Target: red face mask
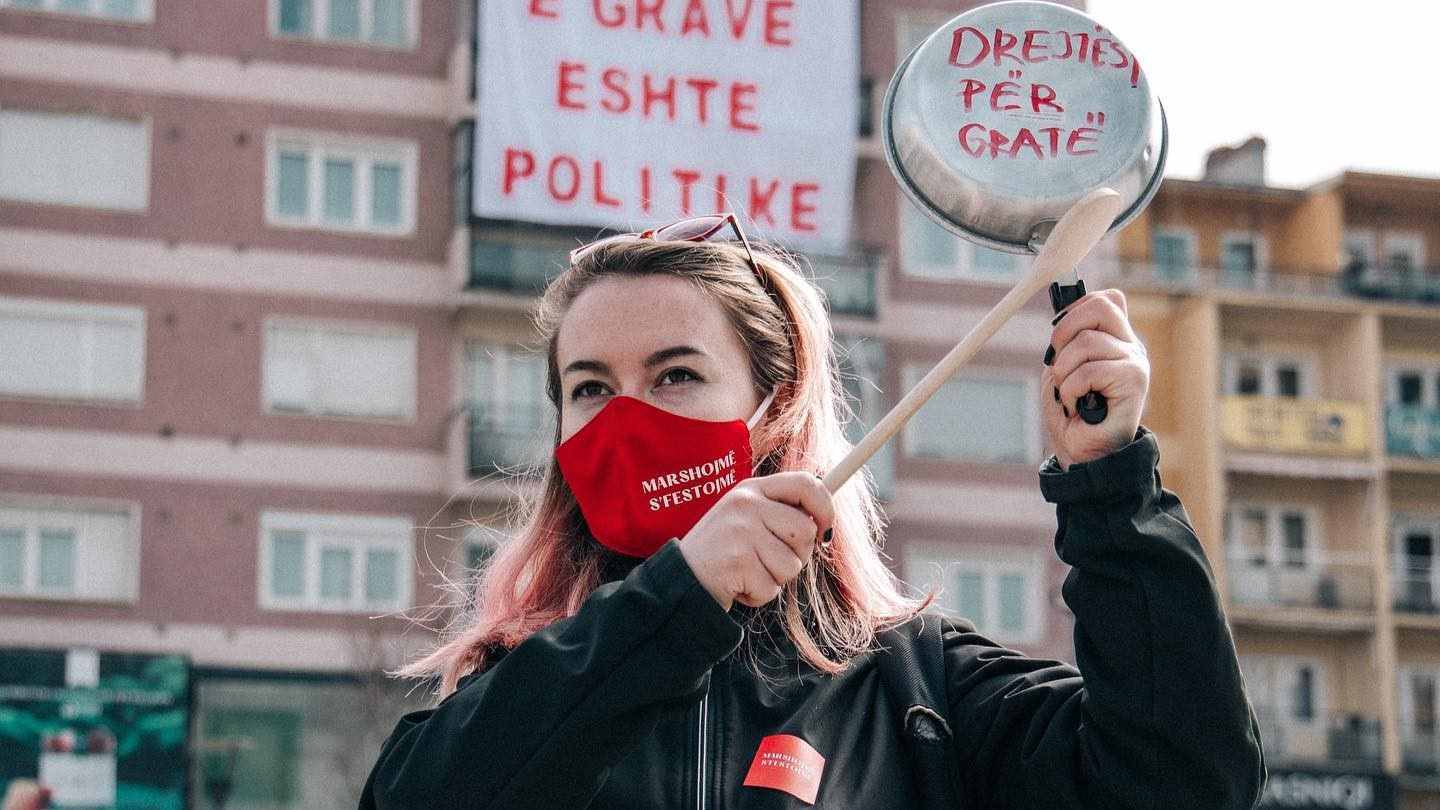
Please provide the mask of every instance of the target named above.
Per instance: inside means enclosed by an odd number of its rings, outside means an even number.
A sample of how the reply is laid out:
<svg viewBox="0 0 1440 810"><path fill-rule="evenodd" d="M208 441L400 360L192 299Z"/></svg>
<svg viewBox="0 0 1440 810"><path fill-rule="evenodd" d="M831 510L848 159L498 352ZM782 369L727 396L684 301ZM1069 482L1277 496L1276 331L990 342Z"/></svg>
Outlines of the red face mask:
<svg viewBox="0 0 1440 810"><path fill-rule="evenodd" d="M726 491L753 474L749 431L763 417L775 394L772 390L749 421L707 421L676 415L630 396L616 396L582 428L555 449L555 456L562 474L576 498L593 536L606 547L627 556L647 558L672 538L682 538Z"/></svg>

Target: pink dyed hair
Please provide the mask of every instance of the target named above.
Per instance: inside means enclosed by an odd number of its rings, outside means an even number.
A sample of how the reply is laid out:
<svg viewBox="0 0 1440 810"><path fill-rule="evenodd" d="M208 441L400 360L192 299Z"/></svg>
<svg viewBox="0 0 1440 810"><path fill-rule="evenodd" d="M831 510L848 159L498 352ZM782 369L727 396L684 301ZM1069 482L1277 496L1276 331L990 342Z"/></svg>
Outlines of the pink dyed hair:
<svg viewBox="0 0 1440 810"><path fill-rule="evenodd" d="M753 251L764 278L763 286L737 247L723 243L690 243L639 240L610 243L588 254L550 283L538 304L534 320L548 345L548 397L557 406L556 443L561 395L556 355L556 333L569 305L590 285L603 278L672 275L690 280L719 303L747 351L757 394L777 388L775 401L752 435L761 476L791 469L822 472L839 461L851 447L842 430L843 419L853 417L839 376L829 319L819 291L783 252L759 249ZM502 544L481 575L470 610L461 611L434 650L394 672L399 677L438 678L438 694L449 695L462 676L483 667L495 647L513 648L539 629L575 614L601 581L609 551L592 539L576 502L552 456L544 468L539 493L518 509L512 539ZM820 672L841 672L851 659L871 648L877 631L915 615L934 599L905 596L900 582L881 559L882 519L875 500L873 481L867 472L856 476L835 494L834 539L769 606L801 656Z"/></svg>

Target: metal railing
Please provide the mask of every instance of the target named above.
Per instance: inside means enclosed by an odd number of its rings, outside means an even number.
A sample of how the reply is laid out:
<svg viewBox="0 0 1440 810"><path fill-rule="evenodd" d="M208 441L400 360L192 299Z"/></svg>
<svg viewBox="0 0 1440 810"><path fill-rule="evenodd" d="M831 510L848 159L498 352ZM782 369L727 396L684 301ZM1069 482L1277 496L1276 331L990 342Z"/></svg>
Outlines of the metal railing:
<svg viewBox="0 0 1440 810"><path fill-rule="evenodd" d="M1369 562L1331 559L1318 561L1310 560L1273 561L1232 550L1226 555L1226 571L1231 602L1236 605L1251 607L1309 607L1330 610L1373 610L1375 606L1374 569Z"/></svg>
<svg viewBox="0 0 1440 810"><path fill-rule="evenodd" d="M1381 725L1379 720L1356 712L1340 711L1318 711L1308 720L1296 718L1293 712L1280 712L1273 706L1255 705L1255 709L1267 762L1293 764L1303 763L1360 768L1378 768L1381 763Z"/></svg>
<svg viewBox="0 0 1440 810"><path fill-rule="evenodd" d="M546 458L550 450L554 421L547 419L543 406L519 404L498 409L473 408L470 416L468 471L473 478L501 473L508 475L533 475L540 472L539 466Z"/></svg>
<svg viewBox="0 0 1440 810"><path fill-rule="evenodd" d="M1440 303L1440 267L1419 268L1411 270L1364 265L1353 266L1340 270L1319 267L1263 266L1250 271L1205 267L1193 264L1170 265L1121 259L1109 264L1098 264L1095 269L1111 285L1129 289L1150 289L1179 292L1209 290L1244 290L1290 298L1310 298L1314 297L1404 301L1428 304Z"/></svg>
<svg viewBox="0 0 1440 810"><path fill-rule="evenodd" d="M1440 459L1440 409L1393 404L1386 407L1386 446L1388 454L1435 459Z"/></svg>

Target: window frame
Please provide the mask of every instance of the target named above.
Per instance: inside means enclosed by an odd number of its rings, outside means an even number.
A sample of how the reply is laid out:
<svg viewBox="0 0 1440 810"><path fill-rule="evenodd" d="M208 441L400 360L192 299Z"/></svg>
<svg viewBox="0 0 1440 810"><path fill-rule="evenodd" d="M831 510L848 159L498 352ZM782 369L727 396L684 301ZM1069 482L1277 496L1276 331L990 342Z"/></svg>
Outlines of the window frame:
<svg viewBox="0 0 1440 810"><path fill-rule="evenodd" d="M1348 228L1343 231L1341 243L1342 255L1342 269L1349 260L1349 248L1353 245L1363 245L1362 256L1364 265L1367 270L1376 266L1379 254L1379 244L1377 232L1372 228Z"/></svg>
<svg viewBox="0 0 1440 810"><path fill-rule="evenodd" d="M945 230L902 194L899 199L899 254L901 271L907 278L942 283L961 281L1009 286L1019 279L1022 271L1021 256L1000 251L995 252L1010 256L1013 265L1004 275L977 270L976 251L982 247ZM932 264L918 261L915 256L915 230L917 226L937 228L953 240L956 246L955 261L951 264Z"/></svg>
<svg viewBox="0 0 1440 810"><path fill-rule="evenodd" d="M1217 263L1217 269L1223 278L1228 271L1225 265L1225 257L1228 247L1232 244L1247 242L1252 244L1255 263L1252 275L1256 287L1262 287L1268 279L1270 268L1268 243L1263 233L1257 230L1226 230L1221 233L1219 241L1220 250Z"/></svg>
<svg viewBox="0 0 1440 810"><path fill-rule="evenodd" d="M1295 365L1300 372L1300 390L1296 400L1316 399L1320 387L1318 355L1306 352L1250 350L1232 350L1224 350L1222 376L1223 394L1227 396L1242 396L1283 397L1276 390L1277 369L1282 365ZM1240 367L1247 362L1252 362L1261 367L1261 392L1257 394L1240 394L1238 388Z"/></svg>
<svg viewBox="0 0 1440 810"><path fill-rule="evenodd" d="M1426 248L1424 235L1421 231L1405 230L1388 230L1379 236L1379 251L1377 255L1378 265L1384 270L1390 270L1389 258L1394 252L1408 252L1412 259L1411 273L1423 274L1426 267ZM1397 251L1397 246L1403 249Z"/></svg>
<svg viewBox="0 0 1440 810"><path fill-rule="evenodd" d="M415 558L412 519L403 516L385 515L301 512L281 510L264 510L260 517L257 575L257 608L268 611L332 614L353 614L405 610L414 599ZM276 531L295 531L303 534L302 595L298 597L276 596L272 590L272 534ZM368 566L367 554L373 549L397 552L396 599L390 604L370 604L364 595ZM350 571L351 596L347 602L326 601L321 595L322 568L320 550L327 547L345 547L352 552Z"/></svg>
<svg viewBox="0 0 1440 810"><path fill-rule="evenodd" d="M1412 678L1417 675L1428 676L1435 684L1435 704L1430 707L1432 713L1437 719L1437 729L1432 734L1440 738L1440 664L1429 662L1401 662L1397 667L1397 674L1399 681L1397 687L1399 732L1402 743L1415 738L1416 704Z"/></svg>
<svg viewBox="0 0 1440 810"><path fill-rule="evenodd" d="M262 319L260 358L261 362L260 411L267 416L335 419L394 424L416 424L419 377L419 331L416 327L399 322L344 320L283 315L271 315ZM275 408L269 396L268 371L272 329L303 328L310 333L310 350L314 356L316 336L325 332L357 334L381 337L392 336L409 338L409 384L403 413L397 415L348 413L318 409L314 400L305 411Z"/></svg>
<svg viewBox="0 0 1440 810"><path fill-rule="evenodd" d="M1024 391L1023 434L1025 439L1024 458L1019 460L923 455L915 453L914 422L908 423L902 428L899 447L905 459L925 462L991 464L1029 464L1038 462L1042 446L1038 396L1038 380L1018 369L991 368L981 367L960 372L945 381L941 388L954 383L969 381L1014 383L1021 385ZM911 361L902 363L900 370L902 389L909 391L933 366Z"/></svg>
<svg viewBox="0 0 1440 810"><path fill-rule="evenodd" d="M147 311L143 306L123 304L106 304L62 299L0 295L0 321L9 316L39 315L43 317L66 318L83 325L90 333L86 338L93 344L95 339L92 324L98 321L107 321L135 327L138 331L138 357L135 362L137 374L134 383L133 395L122 398L102 397L94 394L92 379L89 393L84 395L54 394L0 390L0 401L8 400L95 405L113 405L127 407L143 407L145 402L148 344Z"/></svg>
<svg viewBox="0 0 1440 810"><path fill-rule="evenodd" d="M138 13L136 17L118 17L96 12L85 13L59 8L57 0L41 0L43 8L24 7L13 5L13 0L0 0L0 10L37 14L52 15L111 23L151 26L155 20L155 0L135 0ZM86 0L92 8L103 7L103 0Z"/></svg>
<svg viewBox="0 0 1440 810"><path fill-rule="evenodd" d="M359 35L354 39L337 39L328 35L328 19L331 0L311 0L310 34L297 34L284 31L280 28L282 0L268 0L268 31L272 39L345 47L360 47L393 52L413 52L418 48L420 32L421 0L400 0L405 3L406 27L405 41L400 44L380 42L370 38L373 33L375 14L374 10L375 0L357 0L359 8Z"/></svg>
<svg viewBox="0 0 1440 810"><path fill-rule="evenodd" d="M1433 593L1440 596L1440 513L1429 513L1398 511L1391 514L1390 523L1390 573L1393 581L1398 587L1405 582L1408 576L1406 561L1408 557L1404 546L1407 535L1422 530L1430 534L1432 545L1432 559L1430 573L1430 585Z"/></svg>
<svg viewBox="0 0 1440 810"><path fill-rule="evenodd" d="M545 379L545 355L517 344L491 341L475 338L464 341L463 356L464 362L465 404L473 416L478 416L474 394L483 387L478 385L476 364L471 360L477 351L489 354L491 370L498 372L493 385L485 386L484 390L491 394L484 403L490 413L495 413L497 408L505 408L527 404L522 400L515 398L513 394L518 384L512 377L512 365L521 357L539 363L542 385ZM543 388L536 392L534 404L541 424L545 424L548 417L554 417L553 409Z"/></svg>
<svg viewBox="0 0 1440 810"><path fill-rule="evenodd" d="M1395 361L1386 364L1386 406L1400 406L1400 376L1407 374L1418 375L1421 379L1421 403L1417 407L1428 410L1440 409L1440 361L1423 362L1419 361Z"/></svg>
<svg viewBox="0 0 1440 810"><path fill-rule="evenodd" d="M1150 257L1152 267L1156 276L1160 276L1160 264L1155 256L1154 245L1155 240L1161 238L1175 238L1181 240L1185 245L1186 264L1179 274L1173 278L1166 276L1164 279L1183 282L1194 280L1198 266L1197 247L1197 238L1194 229L1186 226L1167 225L1154 228L1151 234Z"/></svg>
<svg viewBox="0 0 1440 810"><path fill-rule="evenodd" d="M1285 717L1276 719L1287 727L1313 732L1318 731L1327 725L1330 713L1327 668L1322 660L1313 656L1277 654L1242 654L1238 657L1242 663L1242 680L1246 680L1246 692L1252 696L1280 693L1281 697L1287 699L1291 697L1283 691L1298 682L1299 671L1303 668L1309 668L1314 676L1312 699L1314 704L1313 716L1307 720L1295 717L1293 713L1293 703L1288 701L1283 707ZM1251 662L1250 667L1253 672L1255 668L1268 669L1267 676L1269 689L1256 690L1244 675L1244 661Z"/></svg>
<svg viewBox="0 0 1440 810"><path fill-rule="evenodd" d="M76 588L68 591L39 589L39 522L25 524L22 542L22 583L19 591L0 591L0 602L24 600L73 603L77 602L132 605L139 602L142 546L140 503L128 500L61 496L41 496L17 493L0 493L0 525L9 525L7 515L13 513L57 512L68 513L75 535L71 575ZM130 570L122 592L111 594L102 594L80 590L78 578L81 560L88 542L86 517L92 514L118 516L124 520L126 552Z"/></svg>
<svg viewBox="0 0 1440 810"><path fill-rule="evenodd" d="M419 146L414 140L285 128L271 128L266 133L265 162L265 224L270 227L308 231L318 231L370 237L409 238L416 234L418 219L418 190ZM324 165L330 157L350 159L355 167L351 202L355 203L355 220L348 224L327 221L324 217ZM281 151L303 151L307 156L307 180L306 213L303 218L281 214L278 162ZM401 165L400 198L400 221L394 226L374 224L371 220L374 205L373 168L376 162L393 162Z"/></svg>
<svg viewBox="0 0 1440 810"><path fill-rule="evenodd" d="M153 183L154 153L153 118L149 115L110 115L84 110L52 109L8 103L0 99L0 113L9 112L54 116L64 118L84 118L136 124L141 128L145 147L144 155L142 201L137 205L109 205L80 201L29 198L0 195L0 202L27 205L52 206L67 209L76 209L122 215L145 215L151 211L153 203L152 187Z"/></svg>
<svg viewBox="0 0 1440 810"><path fill-rule="evenodd" d="M1236 542L1240 513L1246 511L1258 511L1266 514L1266 543L1263 570L1284 571L1319 574L1326 563L1323 551L1325 534L1322 510L1314 505L1285 501L1234 499L1227 503L1224 539L1226 562L1230 564L1250 563L1249 559L1243 555L1251 553ZM1306 530L1303 566L1285 566L1284 516L1297 513L1304 517Z"/></svg>
<svg viewBox="0 0 1440 810"><path fill-rule="evenodd" d="M1008 644L1032 644L1042 641L1047 623L1045 594L1048 587L1048 564L1043 555L1005 547L991 546L954 546L932 541L907 546L905 553L905 579L916 587L933 582L927 578L937 564L941 569L942 585L949 594L954 595L953 580L958 572L979 574L985 584L984 598L987 624L976 626L977 632L995 641ZM1019 633L1010 633L998 627L1000 600L998 583L1001 576L1019 573L1024 578L1025 592L1024 602L1026 625ZM945 614L975 622L976 617L962 616L947 604L943 593L936 606Z"/></svg>

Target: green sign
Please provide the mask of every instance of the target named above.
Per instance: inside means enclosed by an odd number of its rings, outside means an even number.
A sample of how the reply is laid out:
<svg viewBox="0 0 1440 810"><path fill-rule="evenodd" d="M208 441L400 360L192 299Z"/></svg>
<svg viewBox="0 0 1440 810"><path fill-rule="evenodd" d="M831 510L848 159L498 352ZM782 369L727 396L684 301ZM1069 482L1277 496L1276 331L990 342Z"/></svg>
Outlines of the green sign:
<svg viewBox="0 0 1440 810"><path fill-rule="evenodd" d="M51 650L0 648L0 795L13 778L36 779L53 790L52 807L67 810L184 810L186 803L188 740L191 691L190 662L183 656L97 652L89 649Z"/></svg>

